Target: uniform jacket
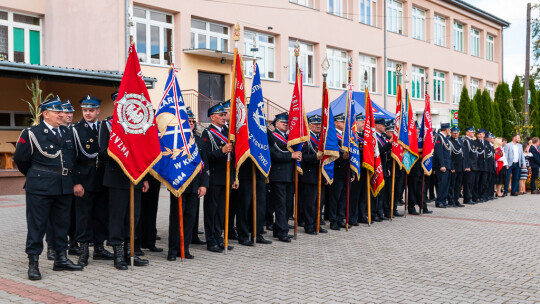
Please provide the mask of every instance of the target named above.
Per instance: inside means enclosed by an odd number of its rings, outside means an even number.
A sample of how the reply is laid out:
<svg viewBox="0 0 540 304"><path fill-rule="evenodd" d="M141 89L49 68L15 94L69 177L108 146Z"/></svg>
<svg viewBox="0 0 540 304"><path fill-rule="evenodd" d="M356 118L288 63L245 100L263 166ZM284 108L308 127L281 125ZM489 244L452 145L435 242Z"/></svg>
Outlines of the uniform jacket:
<svg viewBox="0 0 540 304"><path fill-rule="evenodd" d="M222 152L223 145L227 144L226 140L229 132L228 128L224 126L221 133L217 127L212 124L203 131L201 136L202 140L201 150L204 150L208 162L204 164L207 165L210 173L209 181L209 185L226 186L227 155ZM231 152L231 176L234 172L234 156ZM222 135L223 139L222 139L213 133L214 132L220 133ZM231 177L231 186L234 180Z"/></svg>
<svg viewBox="0 0 540 304"><path fill-rule="evenodd" d="M61 142L58 141L52 131L46 126L44 122L39 123L41 124L23 130L17 144L13 159L17 165L20 172L26 176L26 181L25 188L26 192L41 195L48 195L53 196L64 195L73 193L73 178L72 171L74 163L75 151L72 133L66 126L59 126L59 132L61 132Z"/></svg>
<svg viewBox="0 0 540 304"><path fill-rule="evenodd" d="M320 160L317 160L317 153L318 147L310 140L305 143L302 149L302 162L301 162L303 173L301 177L302 182L308 184L318 184L319 168ZM310 136L315 137L318 141L319 139L318 135L310 131Z"/></svg>
<svg viewBox="0 0 540 304"><path fill-rule="evenodd" d="M271 168L269 176L270 182L294 182L294 169L296 160L293 160L291 157L292 153L287 150L287 144L278 139L274 134L276 132L287 140L287 137L280 132L276 129L274 132L268 133L268 140L270 148L271 162Z"/></svg>
<svg viewBox="0 0 540 304"><path fill-rule="evenodd" d="M390 174L388 168L388 152L391 152L392 144L386 139L386 135L376 132L378 147L381 159L381 163L385 177L388 177Z"/></svg>
<svg viewBox="0 0 540 304"><path fill-rule="evenodd" d="M471 171L479 171L478 161L477 148L475 141L468 137L465 137L463 142L464 144L464 155L467 160L465 161L470 167Z"/></svg>
<svg viewBox="0 0 540 304"><path fill-rule="evenodd" d="M476 147L477 145L478 163L478 170L483 172L488 171L486 149L486 143L488 143L485 139L481 140L476 138L475 143Z"/></svg>
<svg viewBox="0 0 540 304"><path fill-rule="evenodd" d="M486 171L491 172L491 173L496 172L495 155L494 147L493 146L489 141L485 140L484 141L485 152L486 162Z"/></svg>
<svg viewBox="0 0 540 304"><path fill-rule="evenodd" d="M203 146L203 142L200 136L199 136L193 132L192 134L195 136L196 143L198 148L201 155L201 159L203 163L201 170L186 188L185 187L184 193L198 193L198 187L204 187L208 188L209 186L210 172L208 164L208 161L205 150L201 148Z"/></svg>
<svg viewBox="0 0 540 304"><path fill-rule="evenodd" d="M439 169L445 167L447 171L449 170L453 170L452 157L451 155L452 147L448 139L445 135L440 133L436 133L434 141L434 147L433 166L435 169Z"/></svg>
<svg viewBox="0 0 540 304"><path fill-rule="evenodd" d="M462 138L455 139L453 138L449 138L449 140L451 144L451 150L452 168L457 172L464 172L466 168L470 168L470 165L468 163L468 157L465 157L464 154L465 152L463 140Z"/></svg>
<svg viewBox="0 0 540 304"><path fill-rule="evenodd" d="M334 179L346 179L347 170L351 170L350 169L347 165L348 161L347 160L343 158L343 151L341 150L342 144L342 138L341 140L339 136L345 136L342 131L336 129L336 130L338 137L338 144L340 148L339 153L339 158L337 158L334 162Z"/></svg>
<svg viewBox="0 0 540 304"><path fill-rule="evenodd" d="M97 122L98 133L96 135L88 123L83 118L81 121L76 123L72 128L75 145L76 157L73 173L74 184L81 184L86 191L100 191L104 190L103 182L104 168L103 156L101 154L99 143L99 130L101 123Z"/></svg>
<svg viewBox="0 0 540 304"><path fill-rule="evenodd" d="M532 155L529 159L529 163L531 168L536 169L540 168L540 153L537 146L531 145L529 151Z"/></svg>

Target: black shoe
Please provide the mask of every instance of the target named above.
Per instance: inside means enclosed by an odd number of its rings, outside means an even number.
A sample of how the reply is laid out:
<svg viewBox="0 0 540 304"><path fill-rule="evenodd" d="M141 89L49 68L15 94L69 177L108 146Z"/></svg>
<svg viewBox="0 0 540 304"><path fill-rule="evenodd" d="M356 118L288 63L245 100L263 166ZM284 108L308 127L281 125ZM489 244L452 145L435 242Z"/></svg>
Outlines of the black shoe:
<svg viewBox="0 0 540 304"><path fill-rule="evenodd" d="M221 243L217 246L223 250L225 250L225 246L224 243ZM234 249L234 247L229 245L228 244L227 248L229 251Z"/></svg>
<svg viewBox="0 0 540 304"><path fill-rule="evenodd" d="M368 219L364 217L365 218L361 218L359 221L360 223L367 224L368 223Z"/></svg>
<svg viewBox="0 0 540 304"><path fill-rule="evenodd" d="M323 220L321 220L320 223L320 225L326 225L326 222Z"/></svg>
<svg viewBox="0 0 540 304"><path fill-rule="evenodd" d="M425 214L430 214L434 212L429 210L428 210L426 206L423 210L424 215ZM442 208L445 208L447 207L444 207L444 204Z"/></svg>
<svg viewBox="0 0 540 304"><path fill-rule="evenodd" d="M148 250L152 252L163 252L163 248L159 248L154 245L155 246L152 246L148 247Z"/></svg>
<svg viewBox="0 0 540 304"><path fill-rule="evenodd" d="M198 236L197 237L193 237L191 243L191 244L204 245L206 244L206 242L201 240Z"/></svg>
<svg viewBox="0 0 540 304"><path fill-rule="evenodd" d="M311 235L315 235L317 234L315 230L309 229L310 230L305 230L305 233Z"/></svg>
<svg viewBox="0 0 540 304"><path fill-rule="evenodd" d="M473 205L475 205L475 203L471 201L467 202L464 202L464 204Z"/></svg>
<svg viewBox="0 0 540 304"><path fill-rule="evenodd" d="M390 218L383 215L384 216L379 215L379 218L384 221L388 221Z"/></svg>
<svg viewBox="0 0 540 304"><path fill-rule="evenodd" d="M47 251L47 259L50 260L54 261L55 257L55 253L54 249L50 248L48 248Z"/></svg>
<svg viewBox="0 0 540 304"><path fill-rule="evenodd" d="M238 240L238 235L236 231L236 229L231 229L229 234L228 237L231 240Z"/></svg>
<svg viewBox="0 0 540 304"><path fill-rule="evenodd" d="M415 210L417 209L408 209L408 214L413 215L419 215L419 213Z"/></svg>
<svg viewBox="0 0 540 304"><path fill-rule="evenodd" d="M185 254L185 258L188 259L194 259L194 255L193 255L188 252L186 253Z"/></svg>
<svg viewBox="0 0 540 304"><path fill-rule="evenodd" d="M251 240L247 239L248 240L240 240L237 242L241 245L246 246L253 246L253 242Z"/></svg>
<svg viewBox="0 0 540 304"><path fill-rule="evenodd" d="M346 227L345 223L341 222L339 222L338 225L340 228L346 228Z"/></svg>
<svg viewBox="0 0 540 304"><path fill-rule="evenodd" d="M149 263L150 262L146 259L142 259L137 256L135 250L134 254L135 253L133 257L134 259L134 266L147 266ZM124 258L127 264L130 264L131 262L131 258L130 243L125 243L124 252Z"/></svg>
<svg viewBox="0 0 540 304"><path fill-rule="evenodd" d="M78 265L84 266L83 267L88 265L89 253L89 243L87 242L81 243L81 247L80 245L81 250L81 254L79 257L78 261Z"/></svg>
<svg viewBox="0 0 540 304"><path fill-rule="evenodd" d="M457 207L466 207L458 202L456 202L455 205Z"/></svg>
<svg viewBox="0 0 540 304"><path fill-rule="evenodd" d="M167 256L167 260L170 261L176 261L176 255L169 252Z"/></svg>
<svg viewBox="0 0 540 304"><path fill-rule="evenodd" d="M458 207L456 205L452 203L448 203L446 206L446 207L451 208Z"/></svg>
<svg viewBox="0 0 540 304"><path fill-rule="evenodd" d="M135 245L134 251L134 255L137 256L145 256L145 253L143 252L139 246Z"/></svg>
<svg viewBox="0 0 540 304"><path fill-rule="evenodd" d="M339 231L340 229L339 225L336 223L331 223L330 228L330 229Z"/></svg>
<svg viewBox="0 0 540 304"><path fill-rule="evenodd" d="M267 225L267 230L272 231L274 230L274 224L273 223L269 225Z"/></svg>
<svg viewBox="0 0 540 304"><path fill-rule="evenodd" d="M298 222L297 226L300 227L304 227L305 226L305 222L301 221L303 222Z"/></svg>
<svg viewBox="0 0 540 304"><path fill-rule="evenodd" d="M319 228L319 233L328 233L328 230L324 229L326 228L320 227Z"/></svg>
<svg viewBox="0 0 540 304"><path fill-rule="evenodd" d="M378 216L373 216L372 218L372 222L382 222L382 219Z"/></svg>
<svg viewBox="0 0 540 304"><path fill-rule="evenodd" d="M128 268L127 264L124 258L123 250L123 246L121 245L115 245L117 246L113 246L114 258L114 267L119 270L127 270Z"/></svg>
<svg viewBox="0 0 540 304"><path fill-rule="evenodd" d="M74 255L79 256L81 254L81 250L77 242L75 241L70 241L68 249L68 254L70 255Z"/></svg>
<svg viewBox="0 0 540 304"><path fill-rule="evenodd" d="M162 238L158 235L156 235L156 240L161 240Z"/></svg>
<svg viewBox="0 0 540 304"><path fill-rule="evenodd" d="M221 253L223 252L223 248L222 250L218 245L215 245L207 247L207 250L212 252Z"/></svg>
<svg viewBox="0 0 540 304"><path fill-rule="evenodd" d="M294 229L294 226L289 224L288 227L288 229Z"/></svg>
<svg viewBox="0 0 540 304"><path fill-rule="evenodd" d="M28 255L29 260L28 275L28 279L31 280L41 280L41 274L39 270L39 264L38 259L39 261L39 255Z"/></svg>
<svg viewBox="0 0 540 304"><path fill-rule="evenodd" d="M72 271L79 271L83 270L84 267L80 265L73 264L73 262L67 258L66 253L65 251L56 251L56 258L53 265L53 271L65 271L63 270Z"/></svg>
<svg viewBox="0 0 540 304"><path fill-rule="evenodd" d="M104 248L103 243L99 244L100 243L96 243L94 244L93 259L96 260L114 260L114 254L108 251Z"/></svg>
<svg viewBox="0 0 540 304"><path fill-rule="evenodd" d="M435 207L438 208L445 208L447 207L443 204L436 204ZM424 211L424 213L428 213L426 212Z"/></svg>
<svg viewBox="0 0 540 304"><path fill-rule="evenodd" d="M359 226L359 223L357 222L352 222L354 223L349 223L349 226Z"/></svg>
<svg viewBox="0 0 540 304"><path fill-rule="evenodd" d="M399 213L397 210L393 212L393 216L396 217L403 217L403 214Z"/></svg>
<svg viewBox="0 0 540 304"><path fill-rule="evenodd" d="M291 242L291 239L287 236L281 236L280 238L279 236L279 241L289 243Z"/></svg>
<svg viewBox="0 0 540 304"><path fill-rule="evenodd" d="M263 236L259 235L256 238L256 243L265 244L272 244L272 241L268 240L266 240Z"/></svg>

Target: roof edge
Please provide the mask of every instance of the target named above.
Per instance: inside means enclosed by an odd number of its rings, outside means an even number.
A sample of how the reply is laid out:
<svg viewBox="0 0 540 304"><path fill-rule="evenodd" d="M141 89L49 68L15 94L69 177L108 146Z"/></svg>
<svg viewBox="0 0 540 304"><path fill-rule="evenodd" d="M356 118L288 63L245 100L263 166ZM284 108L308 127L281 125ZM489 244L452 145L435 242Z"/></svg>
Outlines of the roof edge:
<svg viewBox="0 0 540 304"><path fill-rule="evenodd" d="M510 23L485 11L478 8L462 0L442 0L445 2L449 3L465 10L472 13L485 18L505 28L510 26Z"/></svg>

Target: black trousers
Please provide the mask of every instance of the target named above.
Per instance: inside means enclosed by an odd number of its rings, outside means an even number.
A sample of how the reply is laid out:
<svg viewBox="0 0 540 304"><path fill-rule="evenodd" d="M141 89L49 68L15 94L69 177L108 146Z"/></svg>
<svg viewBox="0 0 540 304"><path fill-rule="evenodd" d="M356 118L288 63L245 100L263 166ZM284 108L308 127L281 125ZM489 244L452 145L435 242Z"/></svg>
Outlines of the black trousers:
<svg viewBox="0 0 540 304"><path fill-rule="evenodd" d="M204 220L205 236L208 247L221 244L224 240L222 235L224 227L225 213L226 186L222 185L211 185L208 189L204 199Z"/></svg>
<svg viewBox="0 0 540 304"><path fill-rule="evenodd" d="M199 206L199 199L197 193L182 193L182 215L183 221L184 243L184 250L186 254L189 253L189 248L192 240L194 223L197 216L197 210ZM175 256L180 253L180 237L179 214L179 209L178 198L172 194L170 194L170 204L169 227L168 249L168 253Z"/></svg>
<svg viewBox="0 0 540 304"><path fill-rule="evenodd" d="M277 237L287 236L289 230L288 226L287 207L287 198L290 193L294 191L294 184L286 182L270 182L271 192L271 200L274 206L275 218L275 223L273 233L274 236Z"/></svg>
<svg viewBox="0 0 540 304"><path fill-rule="evenodd" d="M109 188L109 234L108 243L112 246L121 245L124 241L129 243L130 237L130 198L129 189ZM134 189L134 224L136 228L140 220L141 202L141 197L142 189ZM135 232L135 240L137 240L137 235Z"/></svg>
<svg viewBox="0 0 540 304"><path fill-rule="evenodd" d="M488 172L488 180L487 185L485 190L485 194L486 198L490 199L494 197L495 190L494 189L496 181L496 171L490 171L492 172Z"/></svg>
<svg viewBox="0 0 540 304"><path fill-rule="evenodd" d="M450 184L450 175L451 171L447 170L443 172L439 169L436 170L437 180L437 191L436 204L439 205L446 205L447 203L448 196Z"/></svg>
<svg viewBox="0 0 540 304"><path fill-rule="evenodd" d="M463 172L456 172L450 174L450 182L449 195L448 202L454 204L458 203L459 198L463 183Z"/></svg>
<svg viewBox="0 0 540 304"><path fill-rule="evenodd" d="M473 198L474 191L473 191L475 183L477 172L475 171L465 171L463 177L463 193L464 203L467 203L472 202Z"/></svg>
<svg viewBox="0 0 540 304"><path fill-rule="evenodd" d="M70 218L68 233L69 240L73 241L74 240L76 239L76 214L75 197L76 196L72 195L72 200L70 204L70 211L69 220ZM47 247L54 248L54 238L55 238L54 234L54 230L52 226L53 225L49 223L47 226L45 238L47 243Z"/></svg>
<svg viewBox="0 0 540 304"><path fill-rule="evenodd" d="M70 212L72 199L72 195L48 196L26 193L26 204L27 236L25 253L39 255L43 250L43 238L46 232L48 223L50 223L52 231L51 235L53 238L50 244L55 251L63 251L67 250L68 246L67 234L69 229L70 221Z"/></svg>
<svg viewBox="0 0 540 304"><path fill-rule="evenodd" d="M199 226L200 208L200 201L198 200L196 204L196 215L194 221L192 232L192 238L198 237Z"/></svg>
<svg viewBox="0 0 540 304"><path fill-rule="evenodd" d="M346 186L347 180L345 179L334 178L333 182L330 186L330 193L329 204L327 209L329 213L329 219L331 223L344 223L345 218L346 214Z"/></svg>
<svg viewBox="0 0 540 304"><path fill-rule="evenodd" d="M236 199L238 200L236 217L237 223L238 240L248 240L252 234L253 228L253 191L252 180L241 180ZM256 206L257 235L264 233L264 227L266 214L266 186L265 181L260 179L256 181Z"/></svg>
<svg viewBox="0 0 540 304"><path fill-rule="evenodd" d="M488 172L484 171L478 171L476 175L475 182L475 186L473 194L473 201L476 197L477 201L479 199L486 199L485 193L487 185L488 179Z"/></svg>
<svg viewBox="0 0 540 304"><path fill-rule="evenodd" d="M383 206L384 216L389 218L393 210L391 204L393 199L392 194L392 176L385 176L384 178L385 184L384 188L380 191L383 192L384 190L383 202ZM394 186L394 192L395 190L395 184ZM395 208L395 202L393 207Z"/></svg>
<svg viewBox="0 0 540 304"><path fill-rule="evenodd" d="M539 168L535 168L531 167L531 181L530 185L531 191L535 191L537 189L536 186L536 180L538 179L539 173Z"/></svg>
<svg viewBox="0 0 540 304"><path fill-rule="evenodd" d="M229 206L229 215L228 222L229 230L231 233L236 226L236 225L235 221L237 217L238 202L237 198L238 194L238 189L231 189L230 193Z"/></svg>
<svg viewBox="0 0 540 304"><path fill-rule="evenodd" d="M417 205L420 207L421 206L422 184L422 176L410 175L407 177L408 199L408 209L411 210Z"/></svg>
<svg viewBox="0 0 540 304"><path fill-rule="evenodd" d="M159 181L154 178L151 178L149 184L150 187L146 193L142 193L141 200L141 217L139 225L140 245L144 248L150 248L155 246L157 233L156 222L158 207L160 187L161 185Z"/></svg>
<svg viewBox="0 0 540 304"><path fill-rule="evenodd" d="M394 196L394 211L397 211L397 207L399 203L403 198L403 194L405 189L405 183L406 173L403 169L402 171L398 173L399 168L396 168L396 172Z"/></svg>
<svg viewBox="0 0 540 304"><path fill-rule="evenodd" d="M274 222L274 205L272 201L271 200L271 187L268 185L267 184L266 191L266 203L265 224L268 225L273 224Z"/></svg>
<svg viewBox="0 0 540 304"><path fill-rule="evenodd" d="M307 232L316 230L317 220L318 191L318 184L312 184L304 183L302 186L301 202L302 200L302 212L304 221L304 230Z"/></svg>
<svg viewBox="0 0 540 304"><path fill-rule="evenodd" d="M350 187L350 196L349 194L350 206L349 223L352 224L358 223L360 219L360 209L361 209L360 205L361 197L363 194L362 181L364 184L363 186L365 190L365 180L363 180L361 175L360 181L356 178L351 182ZM362 212L363 216L365 216L365 211Z"/></svg>
<svg viewBox="0 0 540 304"><path fill-rule="evenodd" d="M106 190L97 192L89 191L85 191L83 197L75 197L76 223L76 236L75 238L77 242L89 242L93 241L96 244L102 244L108 237L108 204L108 191Z"/></svg>

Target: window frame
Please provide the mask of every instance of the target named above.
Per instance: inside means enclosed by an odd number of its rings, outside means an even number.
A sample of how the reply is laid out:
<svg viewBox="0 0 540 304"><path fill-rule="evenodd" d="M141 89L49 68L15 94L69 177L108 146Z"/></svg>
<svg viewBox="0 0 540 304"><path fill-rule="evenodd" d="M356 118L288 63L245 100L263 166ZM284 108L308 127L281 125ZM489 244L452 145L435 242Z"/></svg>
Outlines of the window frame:
<svg viewBox="0 0 540 304"><path fill-rule="evenodd" d="M446 77L446 73L442 71L434 70L433 75L433 95L432 99L434 102L441 103L445 103L445 95ZM442 74L443 76L442 77L438 74ZM442 82L442 86L441 84L440 82ZM437 86L439 85L440 87Z"/></svg>
<svg viewBox="0 0 540 304"><path fill-rule="evenodd" d="M386 0L385 6L387 19L387 23L386 26L388 31L402 35L403 35L403 2L395 0ZM395 24L395 30L393 29Z"/></svg>
<svg viewBox="0 0 540 304"><path fill-rule="evenodd" d="M453 29L453 49L456 51L464 53L464 24L458 22L454 22ZM456 36L459 36L460 39L459 44L460 45L456 44ZM457 27L461 25L461 28Z"/></svg>
<svg viewBox="0 0 540 304"><path fill-rule="evenodd" d="M326 50L326 55L330 65L328 72L327 82L328 88L333 89L344 90L347 88L348 78L347 70L348 62L348 52L344 50L335 48L327 47ZM339 76L340 79L334 79L333 80L334 76ZM339 53L346 56L344 57L338 56ZM337 86L335 85L338 80L340 84Z"/></svg>
<svg viewBox="0 0 540 304"><path fill-rule="evenodd" d="M423 67L417 66L412 66L411 81L411 99L424 100L426 91L425 85L425 81L426 73L427 69ZM415 81L417 81L420 80L419 90L420 92L415 91ZM422 70L422 72L419 71ZM414 93L416 92L417 94Z"/></svg>
<svg viewBox="0 0 540 304"><path fill-rule="evenodd" d="M446 22L447 18L443 16L435 14L434 17L434 27L433 40L434 44L439 46L446 47L447 38L446 27ZM438 42L437 36L436 36L438 32L442 35L440 39L442 43L440 45Z"/></svg>
<svg viewBox="0 0 540 304"><path fill-rule="evenodd" d="M480 90L480 80L475 78L471 78L470 81L470 99L472 100L477 91ZM476 80L476 84L474 86L473 84ZM474 90L472 89L475 88Z"/></svg>
<svg viewBox="0 0 540 304"><path fill-rule="evenodd" d="M359 0L359 22L362 24L368 25L376 27L377 25L377 0ZM363 17L366 22L361 21ZM370 5L366 5L366 3L368 4Z"/></svg>
<svg viewBox="0 0 540 304"><path fill-rule="evenodd" d="M495 37L492 35L488 34L486 37L486 59L490 61L494 61L494 53Z"/></svg>
<svg viewBox="0 0 540 304"><path fill-rule="evenodd" d="M341 17L346 17L347 11L348 1L344 6L343 0L327 0L327 13L333 15ZM331 1L334 5L333 4L334 8L336 5L334 4L338 4L338 6L339 12L331 12L330 9L330 5Z"/></svg>
<svg viewBox="0 0 540 304"><path fill-rule="evenodd" d="M397 92L397 78L395 75L396 64L401 64L403 68L403 63L389 60L387 60L387 61L385 72L385 76L383 77L387 77L387 86L385 89L387 93L387 96L396 96ZM401 75L399 84L403 85L403 75L402 77ZM391 75L388 75L390 71ZM392 77L389 80L388 77Z"/></svg>
<svg viewBox="0 0 540 304"><path fill-rule="evenodd" d="M311 78L309 78L309 71L303 70L304 74L303 83L305 85L315 85L315 67L314 63L315 51L315 44L307 43L309 42L298 41L300 45L299 62L299 66L302 67L301 58L305 58L304 66L311 67ZM289 73L288 77L289 83L295 83L295 66L294 45L297 39L289 39L288 49L289 53ZM312 51L308 51L308 46L312 46ZM311 60L309 60L309 56L311 56Z"/></svg>
<svg viewBox="0 0 540 304"><path fill-rule="evenodd" d="M377 57L373 56L360 54L359 59L360 84L359 86L361 91L365 90L364 79L364 71L368 71L368 91L371 93L377 93L377 65L378 61ZM374 59L375 61L374 63L370 62Z"/></svg>
<svg viewBox="0 0 540 304"><path fill-rule="evenodd" d="M314 1L312 0L289 0L289 2L295 4L311 8L314 8ZM310 4L311 2L311 6ZM303 3L300 3L301 2ZM305 3L307 4L304 4Z"/></svg>
<svg viewBox="0 0 540 304"><path fill-rule="evenodd" d="M5 9L0 9L0 11L7 13L7 20L0 19L0 26L6 26L7 28L8 37L7 41L8 53L7 58L5 58L6 61L15 62L14 53L14 28L18 28L24 30L24 63L30 64L30 31L35 31L39 32L39 57L40 57L38 65L41 65L43 61L43 19L39 16L31 14L18 12ZM26 16L39 19L39 25L33 25L14 21L13 14L19 15Z"/></svg>
<svg viewBox="0 0 540 304"><path fill-rule="evenodd" d="M455 105L459 105L460 99L463 89L464 81L464 77L460 75L454 74L453 77L453 104Z"/></svg>
<svg viewBox="0 0 540 304"><path fill-rule="evenodd" d="M480 30L473 28L471 28L470 36L470 52L472 56L476 57L480 57Z"/></svg>
<svg viewBox="0 0 540 304"><path fill-rule="evenodd" d="M0 130L22 130L29 127L31 126L16 126L15 123L15 115L20 114L28 115L31 116L31 112L18 111L0 110L0 114L9 114L10 116L10 126L0 126Z"/></svg>
<svg viewBox="0 0 540 304"><path fill-rule="evenodd" d="M146 47L144 60L139 59L140 64L155 66L170 66L170 64L166 63L165 55L163 51L165 44L166 29L172 30L171 39L171 49L167 52L174 52L174 16L171 14L156 10L138 6L135 6L134 9L145 10L145 18L133 16L135 32L133 38L134 43L137 47L137 24L141 24L145 25L145 47ZM152 62L151 46L151 30L152 26L158 27L159 31L159 63ZM160 21L152 20L150 16L152 12L163 14L171 17L171 23L162 22ZM170 58L171 64L173 59Z"/></svg>
<svg viewBox="0 0 540 304"><path fill-rule="evenodd" d="M492 100L493 101L495 97L495 83L490 82L486 82L486 89L488 92Z"/></svg>
<svg viewBox="0 0 540 304"><path fill-rule="evenodd" d="M427 11L413 6L412 9L412 38L415 39L425 41L426 39L426 19ZM421 27L420 31L418 30L418 26L422 26ZM423 12L423 17L422 15Z"/></svg>
<svg viewBox="0 0 540 304"><path fill-rule="evenodd" d="M191 35L195 34L193 42L195 44L190 44L191 49L202 49L198 47L198 34L204 34L206 38L205 45L204 49L215 50L210 48L210 38L212 37L217 38L217 46L216 51L229 52L231 41L231 30L229 25L223 24L215 22L205 20L194 17L192 17L190 21L190 42L191 40ZM227 28L227 34L221 34L214 32L210 30L211 25L221 26L222 27ZM194 20L205 23L205 30L194 28L191 26L191 22ZM226 49L224 49L222 44L222 39L226 39L227 41ZM221 46L221 49L218 47Z"/></svg>
<svg viewBox="0 0 540 304"><path fill-rule="evenodd" d="M244 46L244 54L248 56L260 57L262 59L256 60L261 70L262 66L261 79L266 80L276 80L276 37L273 35L258 32L250 30L245 30L243 42ZM244 71L245 77L252 78L254 73L253 68L252 61L244 61ZM248 33L253 34L259 50L255 55L250 50L253 45L253 40L246 38ZM269 65L268 60L268 53L270 49L273 50L273 60L272 69L273 77L268 77L270 63ZM265 42L258 39L262 36L270 37L274 39L274 43ZM261 54L261 48L264 47L265 54Z"/></svg>

